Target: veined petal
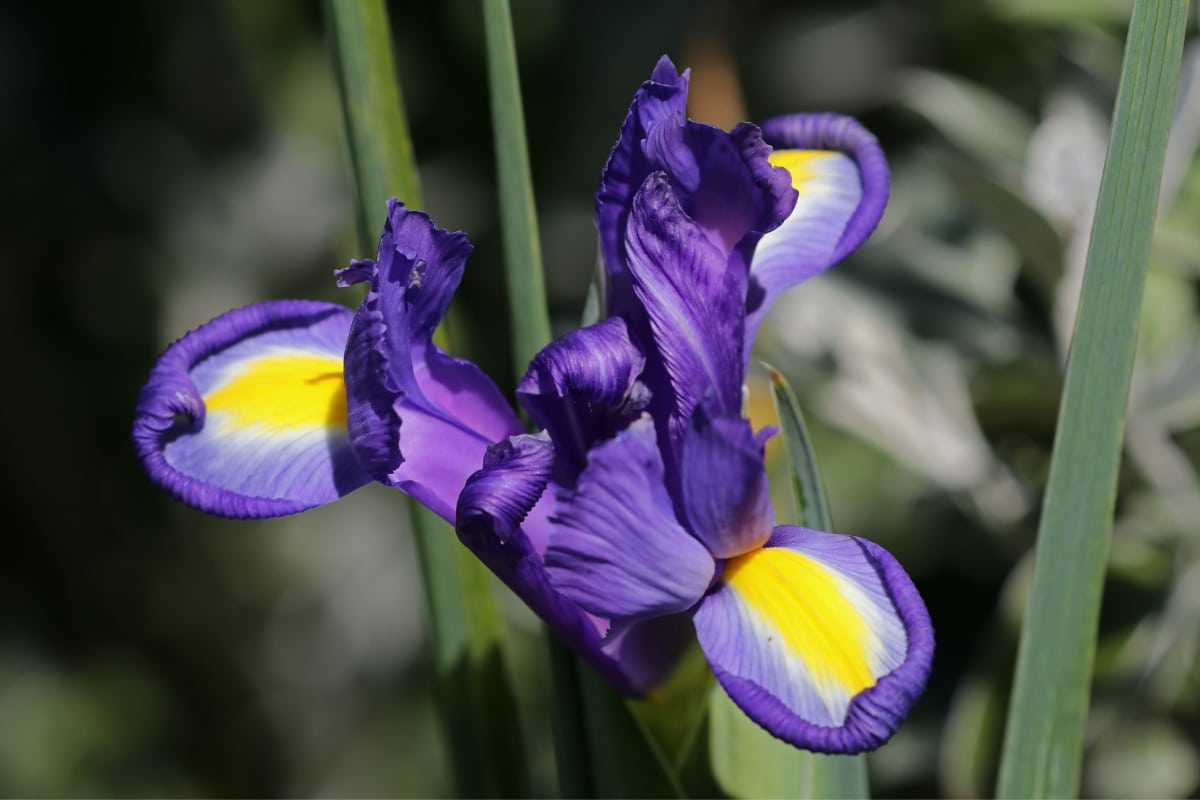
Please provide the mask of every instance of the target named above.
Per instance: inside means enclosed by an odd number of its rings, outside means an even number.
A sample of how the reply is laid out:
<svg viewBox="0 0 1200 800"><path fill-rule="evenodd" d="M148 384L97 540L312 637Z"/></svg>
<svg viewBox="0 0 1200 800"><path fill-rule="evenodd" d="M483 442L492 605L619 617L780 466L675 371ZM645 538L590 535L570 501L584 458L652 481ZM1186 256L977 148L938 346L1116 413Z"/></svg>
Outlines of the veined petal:
<svg viewBox="0 0 1200 800"><path fill-rule="evenodd" d="M649 399L647 389L637 381L645 362L640 350L631 342L624 319L612 317L589 327L574 331L553 342L537 354L517 388L518 398L536 424L549 432L559 458L559 481L571 485L585 465L588 451L595 442L610 438L642 410Z"/></svg>
<svg viewBox="0 0 1200 800"><path fill-rule="evenodd" d="M704 546L678 524L663 482L663 467L652 422L646 415L613 439L593 449L575 490L560 494L545 559L546 569L555 588L593 614L608 618L639 619L682 611L694 605L707 589L715 572L715 562Z"/></svg>
<svg viewBox="0 0 1200 800"><path fill-rule="evenodd" d="M627 253L637 295L651 331L643 380L651 387L651 411L660 424L669 420L669 446L663 452L674 458L693 409L705 398L714 403L714 413L736 415L740 412L743 375L742 348L744 324L745 276L727 268L726 255L710 241L701 227L684 212L665 172L652 173L636 196L628 230Z"/></svg>
<svg viewBox="0 0 1200 800"><path fill-rule="evenodd" d="M761 546L771 534L774 520L764 462L763 443L755 436L749 423L740 417L730 416L712 417L702 404L693 415L683 443L681 463L682 497L691 531L716 558L729 558Z"/></svg>
<svg viewBox="0 0 1200 800"><path fill-rule="evenodd" d="M702 648L725 690L748 715L774 735L797 746L822 752L850 753L874 749L889 739L920 694L929 673L933 651L933 632L926 609L910 579L890 554L870 541L780 525L765 546L727 562L717 589L704 599L694 617Z"/></svg>
<svg viewBox="0 0 1200 800"><path fill-rule="evenodd" d="M625 264L623 240L633 197L652 169L642 147L648 134L667 118L685 112L689 71L679 74L669 58L664 55L657 64L650 79L641 85L633 100L616 142L602 173L597 195L597 218L600 235L601 255L610 279L610 295L632 301L630 279ZM616 314L624 311L618 303L609 310Z"/></svg>
<svg viewBox="0 0 1200 800"><path fill-rule="evenodd" d="M468 476L480 467L488 444L521 431L520 423L494 383L471 362L450 357L431 341L460 279L471 248L463 233L450 233L437 227L425 213L410 211L393 199L376 261L357 261L338 273L340 285L369 282L369 289L354 319L345 353L349 432L358 459L375 479L399 487L448 520L453 521L455 502Z"/></svg>
<svg viewBox="0 0 1200 800"><path fill-rule="evenodd" d="M764 233L777 227L791 210L794 194L788 174L769 164L770 148L763 142L758 128L744 122L731 133L703 124L685 120L679 114L659 125L647 138L645 149L653 167L668 175L686 213L704 230L710 241L728 257L747 234L754 232Z"/></svg>
<svg viewBox="0 0 1200 800"><path fill-rule="evenodd" d="M175 498L207 512L242 518L287 515L334 500L369 481L369 477L356 461L347 438L343 356L352 315L348 308L324 302L274 301L230 311L176 341L162 354L140 396L133 435L137 451L153 479Z"/></svg>
<svg viewBox="0 0 1200 800"><path fill-rule="evenodd" d="M852 118L831 114L795 114L769 119L761 128L766 142L776 149L770 155L771 164L787 169L798 195L794 209L780 227L764 236L756 247L751 264L751 285L747 302L747 358L755 331L770 304L780 292L813 276L835 264L865 241L881 219L889 194L889 181L886 160L876 138Z"/></svg>
<svg viewBox="0 0 1200 800"><path fill-rule="evenodd" d="M555 632L612 683L619 690L627 694L638 694L663 672L659 659L642 648L604 640L610 629L609 619L594 617L552 585L542 560L551 524L548 517L555 502L553 489L546 491L554 465L554 449L547 436L518 435L489 448L483 468L470 477L458 501L456 529L460 540Z"/></svg>
<svg viewBox="0 0 1200 800"><path fill-rule="evenodd" d="M458 499L455 527L472 537L482 532L505 541L518 529L540 499L550 481L555 465L555 448L544 431L537 435L524 434L510 437L489 447L483 462L483 468L471 475ZM539 554L545 550L545 525L540 525L543 540L533 545Z"/></svg>

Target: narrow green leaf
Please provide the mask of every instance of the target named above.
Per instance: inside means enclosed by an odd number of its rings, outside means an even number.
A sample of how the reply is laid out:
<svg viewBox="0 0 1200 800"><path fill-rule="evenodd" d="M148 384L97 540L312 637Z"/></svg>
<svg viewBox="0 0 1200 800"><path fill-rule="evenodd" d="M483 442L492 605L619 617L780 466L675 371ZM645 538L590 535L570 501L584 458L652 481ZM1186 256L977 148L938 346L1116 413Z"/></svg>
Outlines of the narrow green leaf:
<svg viewBox="0 0 1200 800"><path fill-rule="evenodd" d="M393 57L390 31L384 0L326 0L326 16L343 103L343 110L358 191L360 237L369 247L375 247L384 217L384 203L394 196L412 207L421 207L420 186Z"/></svg>
<svg viewBox="0 0 1200 800"><path fill-rule="evenodd" d="M513 356L519 379L532 357L550 340L550 326L546 304L541 255L510 12L508 0L482 0L488 56L488 68L499 191L500 210L503 232L510 318L514 336Z"/></svg>
<svg viewBox="0 0 1200 800"><path fill-rule="evenodd" d="M774 738L742 713L718 687L713 693L710 715L710 748L715 776L727 792L736 797L866 798L868 794L865 757L820 755L798 750ZM827 499L801 412L793 392L779 372L768 366L773 384L773 395L793 473L795 497L801 523L826 531L833 529Z"/></svg>
<svg viewBox="0 0 1200 800"><path fill-rule="evenodd" d="M517 797L527 794L526 762L518 724L515 696L510 685L501 642L503 624L495 601L491 575L439 517L414 502L410 504L430 614L439 706L451 748L454 786L457 796L472 797L490 796Z"/></svg>
<svg viewBox="0 0 1200 800"><path fill-rule="evenodd" d="M631 710L628 701L619 695L591 669L579 664L580 694L588 740L593 796L601 798L654 798L683 797L684 793L666 756Z"/></svg>
<svg viewBox="0 0 1200 800"><path fill-rule="evenodd" d="M434 645L438 701L450 753L455 793L462 796L521 796L527 791L525 764L514 699L502 654L503 625L495 603L490 573L460 544L448 524L410 500L410 515L420 557ZM421 206L418 179L394 65L389 25L383 0L326 0L325 8L343 100L344 115L358 190L360 243L366 253L375 248L387 199L395 195L411 207ZM445 331L439 331L439 341L445 346Z"/></svg>
<svg viewBox="0 0 1200 800"><path fill-rule="evenodd" d="M1112 524L1126 408L1147 262L1180 63L1187 13L1187 0L1138 0L1134 7L1068 365L1044 508L1040 521L1032 592L1026 611L997 789L1000 797L1065 797L1077 795L1098 618Z"/></svg>
<svg viewBox="0 0 1200 800"><path fill-rule="evenodd" d="M795 496L800 523L819 530L832 531L832 520L826 495L804 419L797 400L785 377L772 367L766 365L772 381L774 403L780 422L785 447L792 465Z"/></svg>
<svg viewBox="0 0 1200 800"><path fill-rule="evenodd" d="M518 380L535 354L550 341L551 333L545 295L541 255L510 10L508 0L483 0L484 25L504 249L509 317L513 334L512 355ZM597 774L605 755L593 752L593 737L589 731L589 716L595 716L585 703L587 670L564 644L548 633L548 648L555 708L553 725L560 796L565 797L586 797L598 795Z"/></svg>

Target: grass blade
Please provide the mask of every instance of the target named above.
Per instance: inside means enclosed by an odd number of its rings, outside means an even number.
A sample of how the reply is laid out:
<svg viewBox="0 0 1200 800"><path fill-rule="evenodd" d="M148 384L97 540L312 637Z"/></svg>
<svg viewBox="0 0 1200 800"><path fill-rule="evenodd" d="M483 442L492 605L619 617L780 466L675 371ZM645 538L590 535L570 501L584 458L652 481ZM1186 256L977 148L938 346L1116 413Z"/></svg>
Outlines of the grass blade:
<svg viewBox="0 0 1200 800"><path fill-rule="evenodd" d="M710 747L716 779L730 794L739 797L863 798L868 796L865 757L820 755L798 750L777 740L743 714L718 687L713 693L710 715ZM781 374L768 366L772 378L773 396L793 474L796 504L803 524L826 531L833 529L827 499L802 415L794 394Z"/></svg>
<svg viewBox="0 0 1200 800"><path fill-rule="evenodd" d="M461 796L519 796L526 793L527 781L513 693L502 657L503 625L495 603L490 573L458 541L450 527L412 500L408 504L419 553L431 626L440 714L448 741L455 793ZM417 172L402 106L391 46L390 30L383 0L326 0L326 19L330 30L358 193L360 241L365 253L374 251L387 199L395 195L411 207L421 206ZM446 347L445 330L439 331L439 343Z"/></svg>
<svg viewBox="0 0 1200 800"><path fill-rule="evenodd" d="M431 630L437 679L437 696L450 747L455 795L466 797L517 797L527 795L526 761L518 728L516 703L500 645L504 627L495 601L492 577L469 550L462 546L444 521L415 502L410 502L432 625Z"/></svg>
<svg viewBox="0 0 1200 800"><path fill-rule="evenodd" d="M1038 538L1032 592L1025 616L997 790L1000 797L1069 797L1077 794L1097 625L1111 529L1128 394L1148 256L1186 25L1187 0L1139 0L1134 6L1113 123L1087 259Z"/></svg>
<svg viewBox="0 0 1200 800"><path fill-rule="evenodd" d="M535 354L552 339L545 294L541 255L511 17L508 0L483 0L484 24L503 238L509 315L513 335L512 355L518 381ZM606 754L593 752L594 737L589 735L589 716L594 718L598 702L603 709L603 695L586 689L594 678L564 644L548 633L548 643L554 705L553 727L560 796L567 797L598 796L597 776ZM590 707L584 700L591 695Z"/></svg>
<svg viewBox="0 0 1200 800"><path fill-rule="evenodd" d="M550 325L546 305L542 262L511 20L508 0L483 0L484 23L488 57L488 69L505 257L510 319L513 331L513 357L519 379L532 357L550 340Z"/></svg>
<svg viewBox="0 0 1200 800"><path fill-rule="evenodd" d="M326 16L341 95L348 140L358 189L360 237L372 249L377 241L384 217L384 203L393 195L412 207L421 207L419 179L405 116L392 52L391 37L384 0L326 0Z"/></svg>

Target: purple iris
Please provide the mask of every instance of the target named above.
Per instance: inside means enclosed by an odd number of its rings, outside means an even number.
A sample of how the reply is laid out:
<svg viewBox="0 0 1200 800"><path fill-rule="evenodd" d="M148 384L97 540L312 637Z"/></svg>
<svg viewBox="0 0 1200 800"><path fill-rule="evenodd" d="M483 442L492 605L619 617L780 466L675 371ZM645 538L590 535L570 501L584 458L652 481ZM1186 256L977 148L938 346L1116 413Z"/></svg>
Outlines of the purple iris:
<svg viewBox="0 0 1200 800"><path fill-rule="evenodd" d="M538 353L518 387L518 400L542 432L528 435L493 383L472 363L448 356L431 341L459 282L470 247L463 234L442 231L425 215L392 201L376 260L355 262L338 273L339 284L367 283L368 292L356 314L330 304L277 301L230 312L178 341L163 354L143 392L133 435L152 477L173 495L206 511L242 517L290 513L335 499L372 479L400 488L454 524L461 540L582 656L626 694L641 694L659 682L695 635L722 685L747 714L781 739L813 750L847 753L878 747L894 732L924 687L934 641L926 610L907 575L887 552L866 540L774 524L762 458L767 432L755 432L741 415L743 383L753 334L777 293L829 267L861 243L879 220L887 195L887 166L874 138L851 120L831 115L792 115L726 132L685 119L687 79L664 57L636 96L601 179L597 200L608 317L567 335Z"/></svg>

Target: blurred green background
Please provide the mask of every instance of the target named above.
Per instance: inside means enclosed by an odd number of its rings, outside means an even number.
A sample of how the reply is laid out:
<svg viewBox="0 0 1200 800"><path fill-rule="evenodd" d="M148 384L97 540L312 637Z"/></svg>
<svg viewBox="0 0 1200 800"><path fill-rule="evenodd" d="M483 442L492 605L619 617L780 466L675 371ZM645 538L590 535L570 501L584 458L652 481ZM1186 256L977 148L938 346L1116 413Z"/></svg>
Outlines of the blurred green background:
<svg viewBox="0 0 1200 800"><path fill-rule="evenodd" d="M0 551L0 796L437 796L450 791L433 710L419 577L400 497L377 486L297 518L256 523L214 519L171 502L145 479L128 439L137 393L155 357L170 340L232 306L278 296L354 300L333 288L331 271L357 256L351 177L319 2L126 0L116 4L0 6L0 261L10 278L0 298L11 367L4 397L5 546ZM1073 309L1102 160L1130 3L1117 0L905 0L700 2L512 0L552 313L560 331L575 324L596 257L592 193L631 96L663 51L692 70L692 117L724 126L801 109L856 114L880 136L893 168L893 204L873 240L843 265L782 299L759 339L759 355L787 372L807 409L839 531L876 538L904 562L929 604L940 642L930 686L905 728L869 762L875 796L963 797L990 794ZM1196 309L1200 263L1200 49L1187 48L1147 289L1103 615L1083 785L1086 796L1200 797L1200 315ZM398 60L429 210L443 227L466 229L476 247L452 314L465 350L510 389L494 177L478 2L390 2ZM538 762L534 791L552 792L544 654L528 612L509 602L523 725Z"/></svg>

